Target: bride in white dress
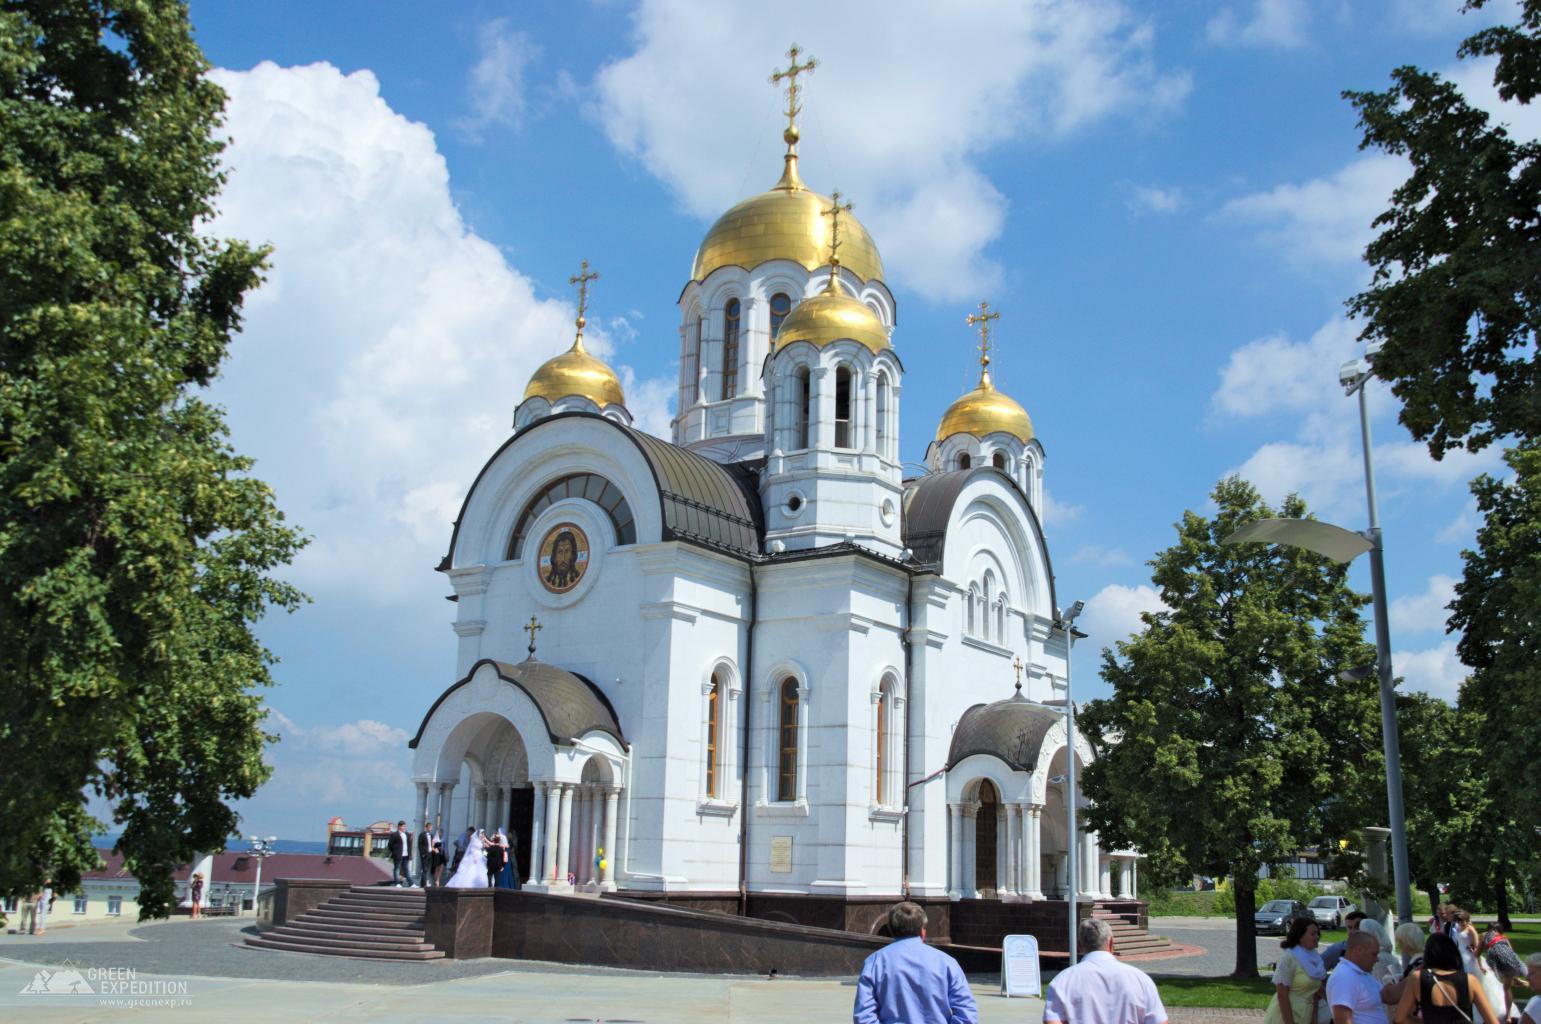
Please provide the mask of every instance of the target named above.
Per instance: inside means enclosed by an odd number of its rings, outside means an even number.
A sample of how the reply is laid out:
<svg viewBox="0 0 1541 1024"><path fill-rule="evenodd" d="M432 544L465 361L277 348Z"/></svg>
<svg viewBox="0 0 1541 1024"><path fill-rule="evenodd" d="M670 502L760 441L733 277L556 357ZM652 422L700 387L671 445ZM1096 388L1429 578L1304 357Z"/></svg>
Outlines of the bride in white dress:
<svg viewBox="0 0 1541 1024"><path fill-rule="evenodd" d="M472 837L458 868L445 884L446 887L465 888L488 887L488 882L484 833L478 831Z"/></svg>

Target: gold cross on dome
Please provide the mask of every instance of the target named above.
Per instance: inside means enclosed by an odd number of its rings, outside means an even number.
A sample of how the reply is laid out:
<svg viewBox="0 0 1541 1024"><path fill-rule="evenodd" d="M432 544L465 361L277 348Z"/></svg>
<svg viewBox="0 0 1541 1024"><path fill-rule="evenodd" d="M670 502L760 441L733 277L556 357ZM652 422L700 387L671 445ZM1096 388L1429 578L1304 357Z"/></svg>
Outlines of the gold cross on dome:
<svg viewBox="0 0 1541 1024"><path fill-rule="evenodd" d="M991 321L999 319L1001 315L999 311L991 312L987 301L981 301L978 314L969 314L966 319L969 326L979 325L980 331L980 362L982 373L987 372L990 362L989 350L990 342L989 333Z"/></svg>
<svg viewBox="0 0 1541 1024"><path fill-rule="evenodd" d="M536 633L544 628L538 621L534 615L532 615L528 624L520 628L529 634L530 639L528 649L529 655L533 658L536 648Z"/></svg>
<svg viewBox="0 0 1541 1024"><path fill-rule="evenodd" d="M790 62L787 69L775 71L769 78L771 84L778 85L785 79L788 83L786 93L788 100L788 105L785 113L788 119L787 134L792 137L788 139L789 144L796 141L796 118L803 108L798 103L799 87L796 80L800 74L811 73L818 65L817 59L810 56L806 62L799 64L797 59L802 51L795 42L786 54Z"/></svg>
<svg viewBox="0 0 1541 1024"><path fill-rule="evenodd" d="M822 215L831 217L830 248L830 260L831 268L830 291L834 290L839 264L838 251L840 244L840 217L842 213L849 213L854 207L850 202L841 203L842 195L837 189L831 196L831 207L821 211Z"/></svg>
<svg viewBox="0 0 1541 1024"><path fill-rule="evenodd" d="M1012 667L1015 669L1016 682L1015 684L1018 694L1020 694L1022 683L1021 679L1023 670L1025 666L1019 657L1013 659Z"/></svg>
<svg viewBox="0 0 1541 1024"><path fill-rule="evenodd" d="M570 284L578 285L579 291L578 313L576 323L580 339L583 330L586 325L587 292L589 282L599 279L600 275L596 272L590 272L588 260L584 259L581 263L581 273L570 277Z"/></svg>

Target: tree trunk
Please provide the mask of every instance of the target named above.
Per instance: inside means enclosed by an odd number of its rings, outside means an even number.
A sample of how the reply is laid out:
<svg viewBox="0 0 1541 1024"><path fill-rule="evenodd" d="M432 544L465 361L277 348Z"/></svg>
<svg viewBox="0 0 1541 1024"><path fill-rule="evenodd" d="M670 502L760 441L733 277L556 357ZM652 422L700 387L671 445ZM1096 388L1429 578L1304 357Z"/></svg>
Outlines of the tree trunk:
<svg viewBox="0 0 1541 1024"><path fill-rule="evenodd" d="M1430 912L1432 916L1444 899L1442 895L1439 891L1437 883L1432 881L1427 883L1426 892L1429 898Z"/></svg>
<svg viewBox="0 0 1541 1024"><path fill-rule="evenodd" d="M1495 907L1497 914L1497 921L1499 929L1506 934L1513 930L1509 912L1510 910L1507 888L1507 873L1504 864L1500 863L1495 868L1494 874L1495 894Z"/></svg>
<svg viewBox="0 0 1541 1024"><path fill-rule="evenodd" d="M1236 957L1233 977L1245 979L1257 979L1258 971L1256 938L1255 901L1257 880L1254 874L1249 876L1242 872L1233 872L1233 887L1236 916Z"/></svg>

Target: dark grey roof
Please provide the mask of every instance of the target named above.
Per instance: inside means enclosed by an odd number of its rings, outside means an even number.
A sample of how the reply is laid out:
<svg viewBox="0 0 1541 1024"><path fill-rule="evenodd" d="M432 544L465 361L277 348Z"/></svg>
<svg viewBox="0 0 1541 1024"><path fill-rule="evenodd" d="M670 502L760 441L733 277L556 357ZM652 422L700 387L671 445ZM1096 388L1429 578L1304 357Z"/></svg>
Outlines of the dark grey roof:
<svg viewBox="0 0 1541 1024"><path fill-rule="evenodd" d="M1017 770L1032 772L1036 766L1044 738L1055 723L1063 718L1062 713L1023 698L1019 695L989 704L976 704L965 711L954 732L947 762L949 768L973 754L988 754L998 758Z"/></svg>
<svg viewBox="0 0 1541 1024"><path fill-rule="evenodd" d="M489 468L511 444L535 440L544 426L566 419L587 418L611 427L636 446L650 466L658 491L664 540L681 540L746 558L758 557L763 550L763 516L754 469L742 464L724 465L646 433L590 412L566 412L539 420L510 437L488 460L468 491L454 525L449 548L438 567L442 571L451 568L459 529L472 496Z"/></svg>
<svg viewBox="0 0 1541 1024"><path fill-rule="evenodd" d="M948 523L957 500L966 485L981 475L990 475L1016 493L1026 514L1036 528L1035 533L1049 577L1050 605L1056 616L1058 612L1052 563L1037 514L1012 478L994 466L983 466L970 469L933 473L909 483L904 493L901 529L904 546L911 550L913 561L918 565L940 571L944 557Z"/></svg>
<svg viewBox="0 0 1541 1024"><path fill-rule="evenodd" d="M440 705L455 691L468 683L483 665L492 665L502 680L522 690L536 706L545 722L550 741L561 745L596 729L612 736L624 747L626 742L612 705L592 682L578 674L532 659L516 664L484 659L475 664L466 676L448 688L434 703L425 716L409 747L416 748L428 723Z"/></svg>

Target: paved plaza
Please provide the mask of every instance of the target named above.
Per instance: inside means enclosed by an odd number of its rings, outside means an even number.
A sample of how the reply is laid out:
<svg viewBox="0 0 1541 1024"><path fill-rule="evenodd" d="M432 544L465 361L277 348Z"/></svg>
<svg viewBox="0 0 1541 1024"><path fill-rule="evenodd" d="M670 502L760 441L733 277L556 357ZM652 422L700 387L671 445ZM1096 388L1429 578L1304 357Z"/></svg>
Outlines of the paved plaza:
<svg viewBox="0 0 1541 1024"><path fill-rule="evenodd" d="M469 1014L497 1021L686 1024L697 1022L849 1021L855 979L774 979L696 975L675 975L491 959L418 963L371 961L254 950L240 945L251 920L208 919L139 925L129 921L51 929L47 936L0 935L0 1017L22 1021L325 1021L464 1021ZM1231 922L1200 919L1160 919L1151 930L1205 952L1141 965L1152 974L1227 974L1232 965ZM1041 1020L1040 1000L1000 998L997 978L981 976L972 979L983 1022L1035 1022ZM1254 1020L1261 1012L1175 1010L1173 1024ZM1277 938L1258 940L1261 964L1277 956ZM77 993L23 993L26 988L48 987L49 982Z"/></svg>

